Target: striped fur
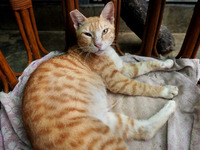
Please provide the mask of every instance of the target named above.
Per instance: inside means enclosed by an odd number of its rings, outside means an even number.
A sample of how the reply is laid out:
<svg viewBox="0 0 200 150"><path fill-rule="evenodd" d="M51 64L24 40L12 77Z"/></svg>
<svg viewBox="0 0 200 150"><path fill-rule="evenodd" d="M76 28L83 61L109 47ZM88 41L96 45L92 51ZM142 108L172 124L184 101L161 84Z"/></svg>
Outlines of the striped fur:
<svg viewBox="0 0 200 150"><path fill-rule="evenodd" d="M124 150L128 149L124 141L127 139L146 140L152 138L156 133L165 123L176 108L176 103L172 100L167 103L158 113L147 120L137 120L124 115L107 111L107 103L106 88L115 93L120 93L130 95L140 95L156 97L163 97L169 99L178 94L178 89L173 86L154 86L136 81L130 78L155 70L170 68L174 63L170 60L163 62L148 62L133 64L128 64L123 62L116 53L114 49L110 46L114 38L113 13L114 8L111 2L107 4L99 18L85 18L80 12L74 11L71 13L77 33L78 41L78 45L70 48L66 54L55 57L41 64L32 74L28 81L24 91L22 107L22 115L24 126L32 146L36 150L119 150Z"/></svg>

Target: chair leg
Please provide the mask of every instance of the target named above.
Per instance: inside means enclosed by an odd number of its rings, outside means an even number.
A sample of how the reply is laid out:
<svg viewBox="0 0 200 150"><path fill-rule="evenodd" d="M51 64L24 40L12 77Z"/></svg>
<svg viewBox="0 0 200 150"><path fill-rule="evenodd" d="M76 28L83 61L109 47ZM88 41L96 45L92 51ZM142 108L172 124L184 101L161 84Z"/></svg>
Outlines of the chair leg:
<svg viewBox="0 0 200 150"><path fill-rule="evenodd" d="M34 13L32 6L29 10L31 21L33 28L34 34L38 45L40 49L44 54L48 54L49 53L42 45L39 38L38 31L36 25L36 23Z"/></svg>
<svg viewBox="0 0 200 150"><path fill-rule="evenodd" d="M121 0L112 0L113 4L114 2L115 12L115 37L114 42L116 50L120 55L124 55L124 54L120 49L118 41L119 37L119 33L120 19L121 5ZM105 0L105 4L109 2L111 0Z"/></svg>
<svg viewBox="0 0 200 150"><path fill-rule="evenodd" d="M197 4L195 6L192 18L188 28L186 34L185 38L180 51L178 55L177 54L177 58L195 58L197 54L198 49L200 45L200 0L198 0Z"/></svg>
<svg viewBox="0 0 200 150"><path fill-rule="evenodd" d="M136 54L141 55L142 55L146 56L151 57L152 55L159 56L159 55L157 51L156 44L157 46L157 41L161 24L164 10L164 8L166 0L149 0L149 4L148 8L147 17L146 19L144 31L142 40L142 44L140 49L138 53Z"/></svg>
<svg viewBox="0 0 200 150"><path fill-rule="evenodd" d="M120 55L124 55L124 54L120 49L118 42L119 37L119 33L120 19L121 5L121 0L112 0L115 6L115 40L114 40L116 45L116 49L117 51Z"/></svg>
<svg viewBox="0 0 200 150"><path fill-rule="evenodd" d="M4 74L6 77L11 88L13 89L14 87L18 82L17 78L16 78L15 74L10 67L2 53L0 49L0 69ZM1 79L3 79L3 82L7 82L6 81L2 75L1 74ZM4 86L7 90L6 86L8 86L4 83L5 86Z"/></svg>
<svg viewBox="0 0 200 150"><path fill-rule="evenodd" d="M73 23L69 14L70 12L71 11L75 9L79 9L78 0L62 0L63 11L65 26L65 39L66 43L65 50L67 51L69 47L70 47L76 44L77 42L75 30L73 24Z"/></svg>
<svg viewBox="0 0 200 150"><path fill-rule="evenodd" d="M200 43L200 33L198 37L198 38L193 51L191 58L196 58L197 53L199 49Z"/></svg>
<svg viewBox="0 0 200 150"><path fill-rule="evenodd" d="M4 88L4 92L7 93L9 92L9 89L8 82L5 76L1 70L0 68L0 80L2 81Z"/></svg>
<svg viewBox="0 0 200 150"><path fill-rule="evenodd" d="M37 30L36 23L32 7L32 1L30 0L10 0L10 3L14 12L19 28L20 32L26 48L28 57L28 63L29 65L32 61L32 53L34 59L38 59L41 58L40 51L40 49L43 53L47 54L48 52L43 47L39 39L38 33ZM1 51L0 52L0 77L3 82L4 86L4 91L7 92L8 92L8 82L11 89L13 89L18 82L17 77L18 76L19 76L23 73L17 73L12 70L6 60Z"/></svg>
<svg viewBox="0 0 200 150"><path fill-rule="evenodd" d="M27 40L26 34L24 30L23 25L20 14L18 11L16 11L14 12L18 25L21 35L22 38L25 46L26 48L27 53L28 57L28 63L29 65L32 61L32 54L31 49L29 45L28 38Z"/></svg>
<svg viewBox="0 0 200 150"><path fill-rule="evenodd" d="M15 0L10 0L10 3L14 12L19 28L20 32L26 48L28 57L28 63L29 65L32 61L32 56L34 59L38 59L41 58L40 51L40 50L45 54L49 53L47 52L49 51L45 50L41 43L39 39L35 18L32 6L32 1L30 0L19 0L21 1ZM16 73L17 77L18 76L22 73Z"/></svg>
<svg viewBox="0 0 200 150"><path fill-rule="evenodd" d="M39 48L37 43L36 40L32 26L32 24L30 18L29 12L26 8L25 10L22 10L21 13L22 18L25 32L26 32L28 41L29 41L30 46L32 49L33 56L36 60L37 59L41 58L40 51L39 53Z"/></svg>

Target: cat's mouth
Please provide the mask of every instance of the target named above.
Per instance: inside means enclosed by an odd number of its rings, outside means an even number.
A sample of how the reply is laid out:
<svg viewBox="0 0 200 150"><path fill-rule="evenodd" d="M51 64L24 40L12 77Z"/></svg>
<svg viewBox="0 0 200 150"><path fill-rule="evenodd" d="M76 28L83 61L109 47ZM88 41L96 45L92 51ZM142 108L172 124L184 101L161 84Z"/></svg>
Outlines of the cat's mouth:
<svg viewBox="0 0 200 150"><path fill-rule="evenodd" d="M97 49L99 50L98 51L94 53L97 55L102 55L104 52L104 50Z"/></svg>

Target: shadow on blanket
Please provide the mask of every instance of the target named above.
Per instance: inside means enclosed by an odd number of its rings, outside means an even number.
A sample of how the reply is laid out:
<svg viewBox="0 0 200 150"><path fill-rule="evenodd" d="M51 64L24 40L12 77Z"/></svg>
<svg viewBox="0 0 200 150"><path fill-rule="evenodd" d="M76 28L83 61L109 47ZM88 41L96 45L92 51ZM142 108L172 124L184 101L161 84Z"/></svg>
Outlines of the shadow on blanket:
<svg viewBox="0 0 200 150"><path fill-rule="evenodd" d="M200 89L196 85L200 77L200 67L198 59L181 59L175 60L175 64L173 68L167 71L158 71L149 73L134 79L151 84L162 85L176 85L179 89L179 95L174 100L178 103L178 108L174 115L169 120L167 124L158 132L154 138L148 141L127 141L128 144L131 150L137 149L138 150L163 150L167 149L172 150L200 150L200 121L199 123L200 116ZM62 54L58 52L52 52L39 60L37 60L30 64L24 71L23 75L19 78L19 82L13 90L8 94L0 92L1 109L0 112L0 149L6 149L13 150L22 149L26 150L31 149L30 144L27 138L22 124L21 115L21 99L24 87L30 75L38 65L44 61L49 59L54 56ZM153 98L138 96L129 96L118 94L113 94L108 92L109 103L111 107L112 111L119 112L135 118L142 119L150 117L163 107L167 100L160 98ZM156 59L131 55L122 56L123 61L130 62L154 60Z"/></svg>

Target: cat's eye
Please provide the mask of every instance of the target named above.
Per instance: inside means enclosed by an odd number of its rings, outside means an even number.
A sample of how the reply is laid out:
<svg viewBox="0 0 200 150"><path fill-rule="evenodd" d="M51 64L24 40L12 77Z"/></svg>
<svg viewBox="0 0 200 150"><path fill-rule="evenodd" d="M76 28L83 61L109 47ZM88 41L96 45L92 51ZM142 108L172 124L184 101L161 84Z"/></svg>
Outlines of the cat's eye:
<svg viewBox="0 0 200 150"><path fill-rule="evenodd" d="M104 36L108 31L108 29L104 29L102 33Z"/></svg>
<svg viewBox="0 0 200 150"><path fill-rule="evenodd" d="M93 37L92 36L90 33L86 32L84 34L89 37Z"/></svg>

